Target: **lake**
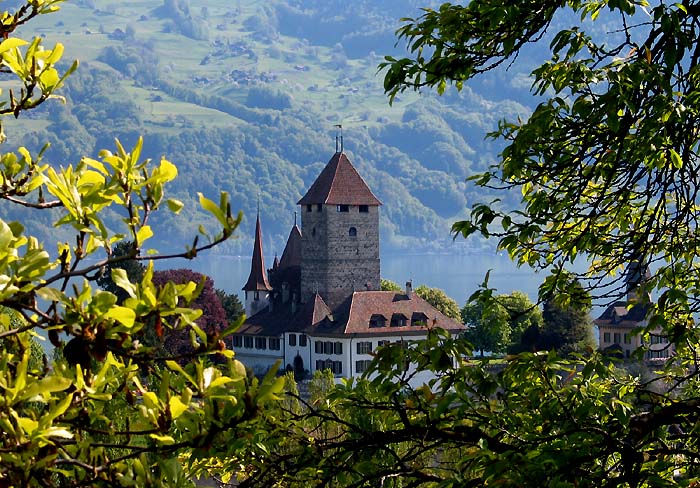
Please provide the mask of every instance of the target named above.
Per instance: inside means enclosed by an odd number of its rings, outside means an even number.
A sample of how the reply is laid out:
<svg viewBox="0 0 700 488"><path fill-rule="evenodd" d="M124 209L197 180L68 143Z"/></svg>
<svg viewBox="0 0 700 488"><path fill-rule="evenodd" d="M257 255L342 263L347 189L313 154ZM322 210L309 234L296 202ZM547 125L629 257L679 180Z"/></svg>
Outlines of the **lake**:
<svg viewBox="0 0 700 488"><path fill-rule="evenodd" d="M397 282L402 288L407 280L412 280L414 288L422 284L442 289L462 307L468 297L483 283L486 273L490 270L489 286L497 289L499 293L510 293L517 290L525 292L534 301L537 297L537 289L545 274L535 274L530 268L518 268L507 257L500 255L476 254L381 254L381 277ZM168 263L168 267L188 267L211 277L215 281L215 286L229 293L236 293L243 299L241 288L246 282L250 269L250 257L226 256L204 253L192 261L179 260ZM266 256L265 267L270 267L273 260L273 256Z"/></svg>

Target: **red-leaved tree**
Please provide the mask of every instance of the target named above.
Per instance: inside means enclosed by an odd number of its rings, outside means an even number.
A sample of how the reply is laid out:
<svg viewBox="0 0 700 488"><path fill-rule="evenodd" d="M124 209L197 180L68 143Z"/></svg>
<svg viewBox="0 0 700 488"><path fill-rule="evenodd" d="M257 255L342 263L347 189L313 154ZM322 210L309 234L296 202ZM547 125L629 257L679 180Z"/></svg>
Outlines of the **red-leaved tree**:
<svg viewBox="0 0 700 488"><path fill-rule="evenodd" d="M188 307L202 310L202 315L196 322L199 327L209 335L214 335L227 327L226 313L219 297L215 291L213 279L200 273L187 269L171 269L171 270L154 271L153 283L160 287L169 281L177 284L183 284L191 281L197 283L205 280L203 288L200 294ZM162 345L166 353L173 356L179 356L194 352L188 331L166 329L157 333L161 337Z"/></svg>

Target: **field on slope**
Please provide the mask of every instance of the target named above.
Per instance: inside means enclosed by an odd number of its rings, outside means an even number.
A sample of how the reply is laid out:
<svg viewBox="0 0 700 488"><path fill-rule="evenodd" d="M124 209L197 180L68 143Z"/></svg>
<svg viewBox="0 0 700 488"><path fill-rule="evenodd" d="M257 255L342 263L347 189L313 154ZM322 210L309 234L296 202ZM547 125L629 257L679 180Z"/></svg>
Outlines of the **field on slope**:
<svg viewBox="0 0 700 488"><path fill-rule="evenodd" d="M213 199L221 189L231 193L234 206L251 216L259 201L266 226L267 249L279 250L291 224L297 201L334 151L335 124L343 124L345 148L382 203L382 240L384 248L420 248L440 250L450 241L449 225L475 201L485 198L464 182L466 177L493 162L498 149L483 139L501 118L527 114L528 108L504 95L520 95L524 74L516 70L494 75L490 82L500 96L493 99L469 88L443 97L406 93L390 107L383 92L381 75L376 72L384 54L396 52L394 33L400 17L415 14L422 2L360 1L351 4L317 0L265 2L254 0L190 2L174 0L110 1L84 1L66 2L59 13L43 17L31 27L48 43L61 42L66 46L65 59L80 59L81 67L65 89L67 104L49 103L31 117L6 126L11 143L37 149L46 141L53 143L46 157L54 164L64 164L112 145L114 136L128 144L144 134L147 154L155 159L165 154L179 166L181 177L174 190L191 207L184 225L162 218L157 224L169 229L170 241L189 242L202 219L193 196L200 190ZM222 249L231 253L248 252L252 221L246 218L240 238Z"/></svg>

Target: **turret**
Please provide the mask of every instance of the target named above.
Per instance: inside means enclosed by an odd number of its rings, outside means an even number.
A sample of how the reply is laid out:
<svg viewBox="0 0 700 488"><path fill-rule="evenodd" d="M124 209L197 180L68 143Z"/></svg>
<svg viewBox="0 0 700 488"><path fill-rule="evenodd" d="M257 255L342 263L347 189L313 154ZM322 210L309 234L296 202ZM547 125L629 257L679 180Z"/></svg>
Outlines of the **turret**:
<svg viewBox="0 0 700 488"><path fill-rule="evenodd" d="M243 289L245 293L245 313L249 317L268 307L270 303L270 293L272 289L268 281L265 268L262 244L262 236L259 213L256 220L256 225L255 236L250 275Z"/></svg>

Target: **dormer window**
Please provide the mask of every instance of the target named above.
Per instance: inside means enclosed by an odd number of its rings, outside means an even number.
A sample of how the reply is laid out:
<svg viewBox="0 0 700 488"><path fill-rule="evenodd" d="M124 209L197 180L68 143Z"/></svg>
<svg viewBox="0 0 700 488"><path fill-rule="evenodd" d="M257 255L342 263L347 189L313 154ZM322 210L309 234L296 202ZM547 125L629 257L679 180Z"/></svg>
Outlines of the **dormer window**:
<svg viewBox="0 0 700 488"><path fill-rule="evenodd" d="M337 205L337 212L346 213L350 212L349 211L349 205Z"/></svg>
<svg viewBox="0 0 700 488"><path fill-rule="evenodd" d="M367 205L359 205L359 213L368 213L369 211L369 206Z"/></svg>
<svg viewBox="0 0 700 488"><path fill-rule="evenodd" d="M371 328L375 328L384 327L386 322L386 320L384 316L380 314L373 314L370 319L369 326Z"/></svg>
<svg viewBox="0 0 700 488"><path fill-rule="evenodd" d="M412 314L411 321L411 326L427 326L428 317L422 312L415 312Z"/></svg>
<svg viewBox="0 0 700 488"><path fill-rule="evenodd" d="M407 325L407 318L404 314L398 313L396 313L392 315L391 322L391 327L402 327Z"/></svg>

